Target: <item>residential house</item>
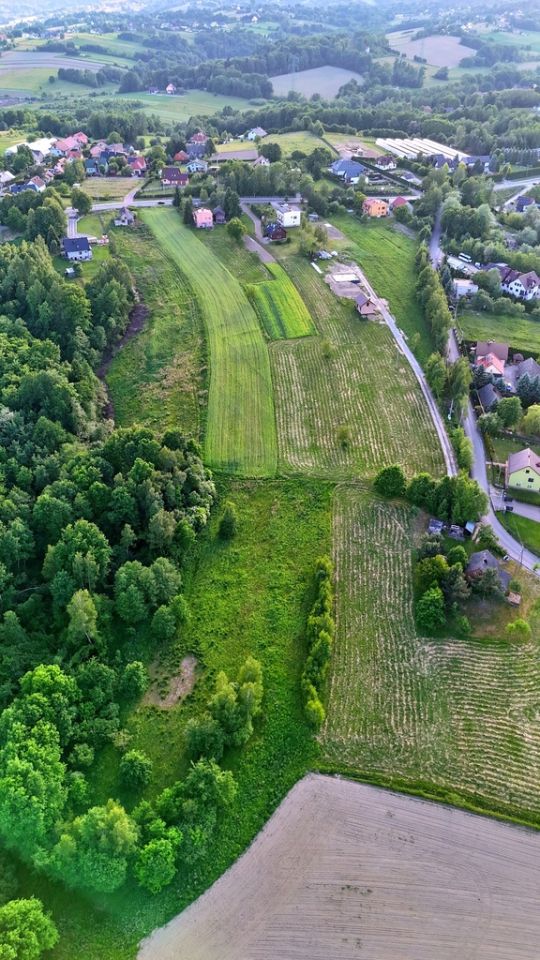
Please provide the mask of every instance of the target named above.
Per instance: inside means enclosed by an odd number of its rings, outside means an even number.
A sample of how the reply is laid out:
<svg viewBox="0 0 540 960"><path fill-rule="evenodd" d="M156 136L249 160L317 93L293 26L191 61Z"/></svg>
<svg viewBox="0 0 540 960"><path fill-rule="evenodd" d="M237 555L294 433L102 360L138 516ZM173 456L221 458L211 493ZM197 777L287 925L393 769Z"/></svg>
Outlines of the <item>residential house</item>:
<svg viewBox="0 0 540 960"><path fill-rule="evenodd" d="M526 448L508 456L505 472L505 483L507 487L536 491L540 491L540 458L531 448Z"/></svg>
<svg viewBox="0 0 540 960"><path fill-rule="evenodd" d="M508 572L502 569L496 557L488 550L472 553L465 571L465 574L470 583L480 579L488 569L496 570L498 574L499 585L504 594L508 591L511 578Z"/></svg>
<svg viewBox="0 0 540 960"><path fill-rule="evenodd" d="M371 316L377 313L377 308L370 298L363 293L360 293L356 299L356 309L359 314L364 317Z"/></svg>
<svg viewBox="0 0 540 960"><path fill-rule="evenodd" d="M397 164L395 158L391 155L383 155L375 157L375 165L382 170L391 171L397 169Z"/></svg>
<svg viewBox="0 0 540 960"><path fill-rule="evenodd" d="M490 412L500 399L500 395L491 382L481 387L477 392L478 398L482 408L485 413Z"/></svg>
<svg viewBox="0 0 540 960"><path fill-rule="evenodd" d="M57 139L52 150L53 155L68 155L72 151L81 152L82 147L86 146L88 139L84 133L78 133L68 137Z"/></svg>
<svg viewBox="0 0 540 960"><path fill-rule="evenodd" d="M44 180L39 176L35 176L29 180L27 185L29 189L33 189L39 193L43 192L46 188L46 184Z"/></svg>
<svg viewBox="0 0 540 960"><path fill-rule="evenodd" d="M399 196L391 200L390 206L392 211L404 207L410 209L410 204L408 200L401 196Z"/></svg>
<svg viewBox="0 0 540 960"><path fill-rule="evenodd" d="M225 212L221 206L216 206L213 211L214 221L217 224L222 224L226 223L226 217Z"/></svg>
<svg viewBox="0 0 540 960"><path fill-rule="evenodd" d="M90 149L90 156L95 159L99 159L101 155L107 148L107 143L103 140L98 140Z"/></svg>
<svg viewBox="0 0 540 960"><path fill-rule="evenodd" d="M174 156L174 162L184 163L189 160L189 156L187 152L183 150L179 150Z"/></svg>
<svg viewBox="0 0 540 960"><path fill-rule="evenodd" d="M207 150L208 138L205 134L199 131L191 137L187 145L187 151L190 159L196 159L204 156Z"/></svg>
<svg viewBox="0 0 540 960"><path fill-rule="evenodd" d="M249 130L246 135L246 139L253 141L258 138L260 139L266 137L267 133L262 127L258 126Z"/></svg>
<svg viewBox="0 0 540 960"><path fill-rule="evenodd" d="M165 89L165 93L168 95L173 95L175 94L177 90L176 86L172 83L167 84L167 85Z"/></svg>
<svg viewBox="0 0 540 960"><path fill-rule="evenodd" d="M287 234L286 230L281 223L271 222L265 225L265 236L272 242L284 242L287 238Z"/></svg>
<svg viewBox="0 0 540 960"><path fill-rule="evenodd" d="M268 166L270 165L270 161L266 156L260 155L253 161L253 167Z"/></svg>
<svg viewBox="0 0 540 960"><path fill-rule="evenodd" d="M30 142L25 142L9 147L5 150L5 156L12 156L16 154L19 146L26 146L32 154L33 158L36 163L41 163L44 159L50 155L56 142L56 138L48 138L44 137Z"/></svg>
<svg viewBox="0 0 540 960"><path fill-rule="evenodd" d="M301 213L300 209L291 207L286 203L279 203L275 205L277 221L283 228L287 229L293 227L297 227L301 225Z"/></svg>
<svg viewBox="0 0 540 960"><path fill-rule="evenodd" d="M91 157L84 161L85 172L87 177L98 176L100 172L99 167L99 163L97 159ZM60 165L63 161L59 161L54 169ZM61 171L63 173L63 165Z"/></svg>
<svg viewBox="0 0 540 960"><path fill-rule="evenodd" d="M201 159L195 159L192 160L188 163L186 168L189 173L206 173L208 169L208 163Z"/></svg>
<svg viewBox="0 0 540 960"><path fill-rule="evenodd" d="M147 169L147 164L146 159L142 156L134 156L128 158L128 163L131 170L134 175L138 177L144 177Z"/></svg>
<svg viewBox="0 0 540 960"><path fill-rule="evenodd" d="M0 171L0 190L2 190L15 179L14 175L8 171Z"/></svg>
<svg viewBox="0 0 540 960"><path fill-rule="evenodd" d="M389 208L387 202L382 199L373 197L371 198L367 198L363 201L362 210L364 214L372 218L380 218L388 215Z"/></svg>
<svg viewBox="0 0 540 960"><path fill-rule="evenodd" d="M508 362L509 348L508 344L494 341L478 341L475 350L476 364L480 358L489 354L493 354L504 363Z"/></svg>
<svg viewBox="0 0 540 960"><path fill-rule="evenodd" d="M92 259L92 251L89 242L88 237L83 236L72 238L65 237L62 241L63 254L69 261L86 261Z"/></svg>
<svg viewBox="0 0 540 960"><path fill-rule="evenodd" d="M369 179L365 176L367 172L365 167L361 164L354 160L338 159L332 163L329 169L333 174L345 182L351 184L357 184L361 176Z"/></svg>
<svg viewBox="0 0 540 960"><path fill-rule="evenodd" d="M505 362L492 353L489 353L476 359L476 366L483 367L486 372L495 376L503 377L505 372Z"/></svg>
<svg viewBox="0 0 540 960"><path fill-rule="evenodd" d="M196 229L212 229L214 224L214 218L211 210L207 208L202 207L193 211L193 218Z"/></svg>
<svg viewBox="0 0 540 960"><path fill-rule="evenodd" d="M178 186L183 187L187 185L189 181L189 177L186 173L182 173L178 167L171 166L169 167L164 167L161 172L161 182L163 187L172 186Z"/></svg>
<svg viewBox="0 0 540 960"><path fill-rule="evenodd" d="M114 221L114 225L118 227L125 227L132 226L135 220L135 216L128 208L124 207L117 214Z"/></svg>
<svg viewBox="0 0 540 960"><path fill-rule="evenodd" d="M523 213L527 207L535 203L533 197L522 195L517 198L516 203L516 212Z"/></svg>
<svg viewBox="0 0 540 960"><path fill-rule="evenodd" d="M540 279L534 270L524 273L508 268L501 276L501 289L521 300L530 301L540 297Z"/></svg>

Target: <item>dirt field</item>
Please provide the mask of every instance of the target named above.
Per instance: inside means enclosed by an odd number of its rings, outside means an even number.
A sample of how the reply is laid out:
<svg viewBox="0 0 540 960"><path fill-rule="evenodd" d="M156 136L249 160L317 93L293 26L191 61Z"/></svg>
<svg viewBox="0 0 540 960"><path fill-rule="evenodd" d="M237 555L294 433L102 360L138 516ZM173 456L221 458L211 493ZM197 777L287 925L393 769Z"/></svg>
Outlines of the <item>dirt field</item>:
<svg viewBox="0 0 540 960"><path fill-rule="evenodd" d="M417 31L411 30L391 33L387 35L391 48L405 54L412 60L415 55L425 58L428 64L438 67L444 66L453 67L458 66L463 58L476 54L474 49L460 43L458 37L437 35L418 40L411 39Z"/></svg>
<svg viewBox="0 0 540 960"><path fill-rule="evenodd" d="M309 97L315 93L319 93L324 98L334 98L341 87L353 79L362 84L363 79L359 74L347 69L331 66L324 66L291 73L271 77L274 94L278 96L286 96L289 91L293 90Z"/></svg>
<svg viewBox="0 0 540 960"><path fill-rule="evenodd" d="M298 782L244 856L196 903L142 943L138 958L142 960L345 960L537 960L540 931L540 835L449 808L340 779L311 775Z"/></svg>

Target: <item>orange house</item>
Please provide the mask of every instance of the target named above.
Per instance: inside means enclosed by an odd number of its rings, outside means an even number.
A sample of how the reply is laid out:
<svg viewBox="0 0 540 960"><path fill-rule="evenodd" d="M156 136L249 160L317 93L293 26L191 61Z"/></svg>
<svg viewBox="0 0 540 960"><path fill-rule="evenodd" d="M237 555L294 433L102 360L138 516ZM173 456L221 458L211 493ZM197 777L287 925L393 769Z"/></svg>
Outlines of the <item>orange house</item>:
<svg viewBox="0 0 540 960"><path fill-rule="evenodd" d="M378 198L366 198L363 202L362 209L363 213L371 217L381 218L388 215L389 208L386 201Z"/></svg>

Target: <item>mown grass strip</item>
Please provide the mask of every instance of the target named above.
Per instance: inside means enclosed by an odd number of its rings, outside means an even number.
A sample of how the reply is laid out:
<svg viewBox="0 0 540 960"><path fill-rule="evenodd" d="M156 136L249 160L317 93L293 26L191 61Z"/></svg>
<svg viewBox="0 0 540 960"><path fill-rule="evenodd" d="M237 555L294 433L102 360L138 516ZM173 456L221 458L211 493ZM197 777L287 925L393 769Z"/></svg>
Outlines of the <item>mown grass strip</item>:
<svg viewBox="0 0 540 960"><path fill-rule="evenodd" d="M277 444L272 384L268 351L255 313L238 281L220 262L207 246L199 240L193 230L183 225L175 209L151 209L141 211L141 217L148 225L162 248L188 280L198 301L207 330L209 350L210 376L205 453L206 461L216 469L229 473L256 477L273 476L277 468Z"/></svg>
<svg viewBox="0 0 540 960"><path fill-rule="evenodd" d="M297 338L313 335L316 331L309 313L297 290L280 264L270 263L266 266L274 280L248 286L247 291L248 296L256 311L267 335L271 340Z"/></svg>

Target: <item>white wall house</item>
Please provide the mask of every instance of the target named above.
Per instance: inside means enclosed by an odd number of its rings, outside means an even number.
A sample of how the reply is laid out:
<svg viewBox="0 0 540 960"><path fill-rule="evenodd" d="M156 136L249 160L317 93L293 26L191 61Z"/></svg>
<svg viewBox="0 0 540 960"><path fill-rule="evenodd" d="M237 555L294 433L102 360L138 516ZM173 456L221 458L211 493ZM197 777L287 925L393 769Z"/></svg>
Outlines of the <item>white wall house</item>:
<svg viewBox="0 0 540 960"><path fill-rule="evenodd" d="M301 210L292 208L287 204L276 204L275 207L277 220L281 226L287 229L293 227L297 227L301 225Z"/></svg>

